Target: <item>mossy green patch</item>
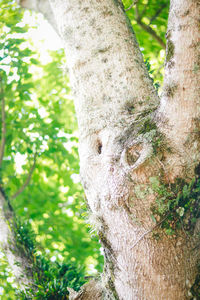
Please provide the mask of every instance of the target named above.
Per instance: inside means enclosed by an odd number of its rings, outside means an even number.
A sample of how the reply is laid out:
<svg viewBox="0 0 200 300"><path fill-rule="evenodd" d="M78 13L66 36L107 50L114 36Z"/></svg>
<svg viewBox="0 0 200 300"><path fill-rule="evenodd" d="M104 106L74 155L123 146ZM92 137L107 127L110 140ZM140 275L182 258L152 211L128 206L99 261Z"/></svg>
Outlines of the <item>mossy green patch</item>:
<svg viewBox="0 0 200 300"><path fill-rule="evenodd" d="M170 85L166 85L165 90L166 95L171 98L173 97L177 89L177 85L173 83Z"/></svg>
<svg viewBox="0 0 200 300"><path fill-rule="evenodd" d="M173 42L169 39L168 38L166 53L166 62L168 62L173 58L174 54L175 47L174 46Z"/></svg>
<svg viewBox="0 0 200 300"><path fill-rule="evenodd" d="M184 180L178 177L173 184L166 184L162 183L155 177L151 177L150 180L152 190L157 194L156 202L152 206L151 210L155 220L164 220L161 225L161 229L162 227L168 235L177 234L177 230L182 229L185 231L192 233L195 227L196 222L200 217L200 176L194 178L188 183Z"/></svg>
<svg viewBox="0 0 200 300"><path fill-rule="evenodd" d="M156 123L153 121L151 116L148 117L142 120L141 124L140 122L138 133L148 142L152 144L153 152L154 155L158 154L159 152L166 151L170 151L170 150L164 137L164 136L159 130Z"/></svg>

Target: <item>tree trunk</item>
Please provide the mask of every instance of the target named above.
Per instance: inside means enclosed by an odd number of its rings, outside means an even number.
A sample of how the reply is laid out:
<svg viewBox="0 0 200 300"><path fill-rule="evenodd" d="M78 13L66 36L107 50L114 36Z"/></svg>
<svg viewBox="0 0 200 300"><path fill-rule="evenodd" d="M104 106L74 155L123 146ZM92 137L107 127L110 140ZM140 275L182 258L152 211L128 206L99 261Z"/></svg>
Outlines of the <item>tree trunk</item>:
<svg viewBox="0 0 200 300"><path fill-rule="evenodd" d="M14 224L14 218L12 209L9 204L5 198L4 194L0 187L0 227L1 231L0 238L0 252L3 252L5 255L12 272L21 290L25 290L26 286L32 284L32 278L30 270L31 268L30 263L27 258L22 255L19 250L16 246L16 242L13 230L11 229Z"/></svg>
<svg viewBox="0 0 200 300"><path fill-rule="evenodd" d="M121 2L117 0L64 0L50 0L61 38L64 42L72 87L74 92L75 104L79 127L79 145L81 177L94 222L99 232L100 240L104 248L105 266L102 281L105 299L136 300L160 300L164 299L177 300L187 299L191 296L189 290L194 281L197 272L198 246L198 225L188 235L183 224L179 229L174 227L175 220L170 223L171 236L167 234L164 225L170 214L166 207L173 194L175 198L180 194L182 185L177 185L176 182L189 182L195 175L200 160L199 147L199 115L198 84L199 74L198 53L199 49L197 20L199 15L198 1L185 1L172 0L169 16L168 37L165 74L164 92L160 103L146 69L134 34L124 12ZM163 202L159 212L152 217L152 210L161 203L161 197ZM181 219L181 207L176 206L172 216L178 211ZM173 186L179 187L180 192L173 192ZM153 222L157 219L157 225ZM87 295L84 299L90 299Z"/></svg>

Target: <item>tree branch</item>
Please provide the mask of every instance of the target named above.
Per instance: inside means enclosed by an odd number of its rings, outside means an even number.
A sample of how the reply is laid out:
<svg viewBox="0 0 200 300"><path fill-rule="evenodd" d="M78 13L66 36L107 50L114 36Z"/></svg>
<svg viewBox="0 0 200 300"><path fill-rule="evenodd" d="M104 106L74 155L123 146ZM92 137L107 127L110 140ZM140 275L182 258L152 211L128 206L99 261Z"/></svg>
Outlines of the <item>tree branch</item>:
<svg viewBox="0 0 200 300"><path fill-rule="evenodd" d="M167 5L167 3L163 4L160 8L150 20L149 23L149 25L157 18L162 11Z"/></svg>
<svg viewBox="0 0 200 300"><path fill-rule="evenodd" d="M125 11L129 11L132 7L133 9L134 4L135 6L136 4L138 1L139 0L134 0L130 6L126 9L125 10Z"/></svg>
<svg viewBox="0 0 200 300"><path fill-rule="evenodd" d="M1 137L0 154L0 168L3 160L3 158L5 149L6 137L6 124L5 119L6 121L5 106L5 99L3 95L2 80L1 76L0 78L1 88L0 92L2 105L0 106L2 106L1 113L2 124L1 133Z"/></svg>
<svg viewBox="0 0 200 300"><path fill-rule="evenodd" d="M10 197L12 199L16 198L19 194L21 194L28 185L29 184L34 170L36 165L36 163L37 151L34 155L34 159L33 164L30 170L26 180L22 186L21 186L17 192Z"/></svg>
<svg viewBox="0 0 200 300"><path fill-rule="evenodd" d="M188 165L188 172L184 170L185 174L189 177L189 172L193 172L193 166L200 160L199 145L199 139L194 140L193 131L198 131L200 118L199 101L199 86L200 76L198 58L199 60L199 28L198 17L200 13L200 7L196 1L184 0L183 3L178 0L172 0L170 6L167 34L167 43L165 65L165 73L162 96L158 114L160 122L160 130L164 133L170 144L171 149L180 157L180 166L176 172L172 172L173 176L178 176L177 172L181 172L183 156ZM174 154L174 159L177 165L177 158ZM169 165L173 165L172 160ZM161 120L165 120L163 123Z"/></svg>
<svg viewBox="0 0 200 300"><path fill-rule="evenodd" d="M141 19L142 18L146 12L147 9L151 2L151 0L147 0L147 3L145 4L143 9L141 13L140 14Z"/></svg>
<svg viewBox="0 0 200 300"><path fill-rule="evenodd" d="M141 15L139 12L138 7L136 4L135 11L135 15L137 24L144 30L148 33L160 44L163 49L167 48L165 43L157 34L149 25L147 25L144 23L142 21L143 11Z"/></svg>
<svg viewBox="0 0 200 300"><path fill-rule="evenodd" d="M147 25L144 23L139 19L135 20L137 21L138 25L148 33L160 44L163 49L167 48L166 47L166 44L165 43L157 34L149 25Z"/></svg>

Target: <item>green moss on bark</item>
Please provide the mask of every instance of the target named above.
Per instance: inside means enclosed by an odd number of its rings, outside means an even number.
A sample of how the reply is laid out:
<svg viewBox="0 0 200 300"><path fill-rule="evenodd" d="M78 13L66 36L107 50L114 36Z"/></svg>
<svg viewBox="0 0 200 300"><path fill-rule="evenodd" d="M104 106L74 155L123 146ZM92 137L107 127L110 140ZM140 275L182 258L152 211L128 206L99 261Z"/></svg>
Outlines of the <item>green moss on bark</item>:
<svg viewBox="0 0 200 300"><path fill-rule="evenodd" d="M169 39L167 43L166 56L166 62L168 62L173 58L174 54L174 50L175 48L173 42L170 40Z"/></svg>
<svg viewBox="0 0 200 300"><path fill-rule="evenodd" d="M152 211L152 217L158 222L163 219L165 221L161 223L160 227L164 229L167 234L172 235L177 234L179 230L184 230L192 235L197 221L200 217L200 177L196 176L189 182L187 182L181 178L177 178L174 183L170 184L166 184L159 181L157 177L150 178L150 182L153 192L157 195L156 200L151 209Z"/></svg>

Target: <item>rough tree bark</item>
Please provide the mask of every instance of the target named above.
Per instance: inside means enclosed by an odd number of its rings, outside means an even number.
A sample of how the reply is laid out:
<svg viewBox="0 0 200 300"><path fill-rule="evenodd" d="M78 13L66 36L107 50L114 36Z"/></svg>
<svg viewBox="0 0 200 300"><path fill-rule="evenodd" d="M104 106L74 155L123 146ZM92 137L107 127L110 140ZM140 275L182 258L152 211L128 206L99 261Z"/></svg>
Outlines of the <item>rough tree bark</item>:
<svg viewBox="0 0 200 300"><path fill-rule="evenodd" d="M104 299L143 300L160 300L164 299L181 300L190 298L189 289L194 281L197 271L199 221L191 236L187 235L184 229L179 229L178 234L167 235L161 227L163 220L157 219L158 224L156 228L151 216L151 209L159 195L151 187L151 178L157 178L161 184L174 184L177 178L189 181L194 177L200 160L199 146L200 110L198 82L199 84L199 29L198 25L199 5L198 0L171 0L167 38L167 49L163 95L159 100L145 67L135 36L124 12L123 6L119 0L55 0L50 0L59 33L64 42L71 82L73 89L80 136L79 149L82 181L91 211L92 219L98 228L100 240L104 248L105 266L102 282ZM71 297L71 299L92 299L91 285L80 294ZM35 1L23 0L22 5L40 10L38 3L47 1ZM152 236L153 227L160 236L158 240ZM100 300L103 294L99 292L95 298Z"/></svg>

